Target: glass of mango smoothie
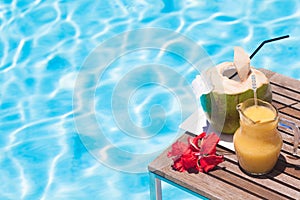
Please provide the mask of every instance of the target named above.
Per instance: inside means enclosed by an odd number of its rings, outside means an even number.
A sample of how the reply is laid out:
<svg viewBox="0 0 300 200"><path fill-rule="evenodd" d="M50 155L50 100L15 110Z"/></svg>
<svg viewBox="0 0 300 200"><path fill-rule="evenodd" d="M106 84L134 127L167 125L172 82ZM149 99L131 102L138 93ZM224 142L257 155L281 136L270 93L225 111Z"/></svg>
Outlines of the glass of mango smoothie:
<svg viewBox="0 0 300 200"><path fill-rule="evenodd" d="M279 119L278 112L274 106L267 102L257 99L249 99L241 103L236 106L240 116L240 126L235 133L233 138L234 146L240 167L247 173L254 175L260 175L265 174L271 171L277 162L283 144L281 135L277 129L278 124L281 124L285 121ZM293 124L289 122L288 126L295 131L295 146L298 147L299 137L299 129Z"/></svg>

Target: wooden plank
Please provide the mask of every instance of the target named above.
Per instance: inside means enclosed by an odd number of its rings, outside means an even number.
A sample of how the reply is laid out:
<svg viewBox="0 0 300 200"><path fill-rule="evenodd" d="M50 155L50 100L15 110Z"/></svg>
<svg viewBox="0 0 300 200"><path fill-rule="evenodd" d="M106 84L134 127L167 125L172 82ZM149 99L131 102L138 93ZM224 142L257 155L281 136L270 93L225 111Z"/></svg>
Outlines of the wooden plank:
<svg viewBox="0 0 300 200"><path fill-rule="evenodd" d="M200 188L205 188L205 191L197 189L200 185L195 186L188 184L187 185L183 182L187 181L192 182L189 179L180 181L181 180L175 180L177 176L172 175L175 171L171 169L172 159L166 159L166 152L160 156L161 158L158 162L158 169L164 172L158 174L175 182L175 183L179 184L205 196L215 199L221 198L223 199L237 198L232 196L232 193L228 194L224 194L225 190L221 192L221 196L216 195L210 196L211 195L206 193L209 191L206 187L214 187L217 185L210 185L211 181L217 183L218 187L222 187L225 188L229 187L232 189L233 186L224 186L222 182L226 181L231 183L233 179L234 179L233 184L237 184L241 181L249 188L256 188L255 190L262 198L265 189L257 190L258 185L254 185L248 184L247 180L242 180L236 179L231 175L226 174L222 174L221 182L218 180L212 179L214 180L207 179L208 182L203 183ZM300 195L299 191L295 191L289 187L283 186L277 182L275 182L269 179L258 179L251 177L246 177L252 181L256 181L258 184L263 185L270 187L268 190L272 190L272 189L276 188L276 190L284 195L292 194L295 195ZM300 182L294 182L290 177L285 174L280 176L281 178L276 178L282 182L292 183L292 188L300 184ZM228 158L230 154L232 159L234 157L233 161L237 162L236 157L232 152L226 152L224 157ZM241 176L247 176L241 172L239 168L236 164L234 172ZM293 175L295 170L291 167L288 168L284 167L288 175L292 173ZM266 194L276 197L277 200L283 198L282 194L281 196L275 196L280 194L270 194L267 192ZM226 167L228 171L233 169L228 169L229 162L224 162L227 166L223 166L223 162L219 167ZM242 195L241 198L251 198L247 195L245 193L246 197ZM187 136L185 136L180 139L186 141ZM222 172L213 172L212 176L217 174L214 173L218 174ZM194 178L203 181L203 177ZM288 149L285 144L283 149ZM177 172L181 175L182 173ZM298 174L296 177L300 176ZM188 174L188 176L192 174ZM193 189L193 187L197 187Z"/></svg>
<svg viewBox="0 0 300 200"><path fill-rule="evenodd" d="M295 104L298 102L294 100L278 94L274 93L272 93L272 98L273 102L275 102L283 104L286 106L293 105L291 104Z"/></svg>
<svg viewBox="0 0 300 200"><path fill-rule="evenodd" d="M275 180L280 181L286 183L288 183L289 187L294 187L298 192L294 194L298 194L299 191L300 193L300 188L298 187L300 184L300 171L294 171L297 170L300 166L299 167L300 162L300 159L298 158L293 157L283 152L281 152L280 160L280 164L277 164L274 169L272 173L263 176L262 175L260 179L254 178L245 174L240 170L238 166L234 166L238 163L236 155L232 152L229 153L226 148L222 147L218 147L218 153L225 156L225 157L229 162L224 162L219 165L220 167L224 167L242 177L255 181L259 184L268 185L267 187L271 186L271 188L270 189L275 187L280 187L279 190L280 191L284 194L288 189L281 185L278 185L278 183L272 183L272 181L268 180L264 180L264 182L259 182L265 177L269 177ZM292 177L286 174L290 174L291 173L281 174L286 171L285 170L287 167L295 169L293 171L289 170L289 172L295 172ZM288 145L284 144L284 149L286 145L287 146ZM293 162L288 162L292 160L293 160ZM294 161L297 160L296 163Z"/></svg>
<svg viewBox="0 0 300 200"><path fill-rule="evenodd" d="M281 113L284 113L294 117L298 122L300 119L300 110L294 109L291 107L286 107L280 110Z"/></svg>
<svg viewBox="0 0 300 200"><path fill-rule="evenodd" d="M270 82L274 82L275 83L278 85L280 85L285 88L289 88L290 90L299 91L300 91L300 85L299 83L300 81L294 79L280 74L278 74L269 70L263 69L258 69L261 71L269 78Z"/></svg>
<svg viewBox="0 0 300 200"><path fill-rule="evenodd" d="M265 77L269 78L275 75L276 73L272 71L262 68L257 69L261 71L267 76Z"/></svg>
<svg viewBox="0 0 300 200"><path fill-rule="evenodd" d="M282 163L281 164L281 168L278 164L275 168L277 168L277 171L283 172L291 176L295 177L299 179L295 184L291 178L291 182L292 182L294 186L300 185L300 157L296 157L292 155L293 145L293 135L289 134L286 134L284 131L280 130L280 132L285 142L283 145L280 159ZM226 156L231 155L230 159L234 162L237 162L237 159L235 155L233 157L230 153L226 153L225 151ZM300 146L299 148L299 155L300 153ZM288 143L290 144L286 144L286 142ZM284 168L283 170L281 169Z"/></svg>
<svg viewBox="0 0 300 200"><path fill-rule="evenodd" d="M177 172L169 168L162 169L162 172L166 178L180 185L206 197L210 199L229 199L227 200L236 199L261 199L254 195L247 192L242 189L235 186L230 183L224 181L217 178L204 173L193 174L189 174L185 172L183 173ZM224 172L221 176L227 176Z"/></svg>
<svg viewBox="0 0 300 200"><path fill-rule="evenodd" d="M278 127L279 131L281 134L282 138L285 143L287 143L291 145L293 144L294 138L293 132L286 128L280 127Z"/></svg>
<svg viewBox="0 0 300 200"><path fill-rule="evenodd" d="M282 186L282 185L270 180L271 179L264 179L261 181L256 179L258 178L247 177L243 174L242 173L238 166L229 162L223 162L219 167L223 167L227 170L233 170L235 171L230 173L228 172L225 176L221 173L222 171L221 170L217 170L210 172L210 174L214 174L216 176L221 177L222 180L229 182L233 184L237 187L241 187L250 192L254 193L259 197L267 199L287 199L287 195L282 195L277 193L279 192L273 189L278 186L282 191L286 192ZM268 182L266 183L262 183L260 182Z"/></svg>
<svg viewBox="0 0 300 200"><path fill-rule="evenodd" d="M260 199L257 196L250 194L242 189L238 188L231 184L223 181L215 177L202 173L195 174L186 172L182 173L176 171L172 169L171 165L172 161L171 159L167 158L167 152L171 149L169 148L164 152L148 166L149 171L150 171L167 179L186 188L204 196L211 199ZM185 134L181 139L187 137Z"/></svg>
<svg viewBox="0 0 300 200"><path fill-rule="evenodd" d="M296 157L291 154L292 150L293 136L288 134L287 134L281 130L280 131L280 132L285 142L289 142L291 144L284 144L281 152L281 156L278 158L284 163L281 163L281 166L277 165L276 167L278 171L284 172L299 179L300 179L300 157ZM228 152L228 150L224 147L219 146L218 151L220 154L225 155L230 158L231 162L233 162L237 163L237 159L235 154L232 152ZM300 154L300 148L299 150L299 156Z"/></svg>
<svg viewBox="0 0 300 200"><path fill-rule="evenodd" d="M280 109L279 112L279 117L290 121L295 123L299 128L300 126L300 120L296 119L293 115L293 112L288 112L291 110L283 110L287 107Z"/></svg>
<svg viewBox="0 0 300 200"><path fill-rule="evenodd" d="M283 143L282 150L283 151L287 154L291 156L292 156L293 149L293 145L291 144ZM298 149L300 153L300 149L298 147ZM298 158L299 162L300 162L300 161Z"/></svg>
<svg viewBox="0 0 300 200"><path fill-rule="evenodd" d="M280 156L277 164L275 167L277 170L282 172L286 174L299 180L300 180L300 167L299 162L300 162L299 158L295 158L295 156L292 156L288 154L283 151L281 151L281 155Z"/></svg>
<svg viewBox="0 0 300 200"><path fill-rule="evenodd" d="M272 100L272 105L279 110L285 107L287 106L279 102L273 101Z"/></svg>
<svg viewBox="0 0 300 200"><path fill-rule="evenodd" d="M292 177L285 174L277 177L278 181L284 182L288 181L293 184L289 186L282 185L275 181L268 179L259 179L248 176L243 173L238 167L236 157L232 152L221 151L218 147L218 153L225 153L225 157L236 163L236 164L226 161L221 164L219 169L224 167L229 171L233 172L233 174L227 173L220 170L216 170L210 173L211 175L215 176L213 180L207 179L208 183L203 183L201 185L202 190L196 189L200 187L200 184L191 185L191 180L186 176L196 176L193 174L185 174L177 172L182 180L176 180L176 176L173 174L175 171L171 169L172 159L166 159L166 152L157 163L161 172L155 172L162 176L196 192L206 196L210 198L219 198L217 193L215 197L205 193L210 189L208 187L215 187L217 183L219 189L219 187L225 188L230 187L247 187L243 190L249 190L247 193L251 191L255 191L255 195L260 196L258 197L263 198L274 197L276 199L284 199L285 195L293 194L294 195L299 195L300 193L291 188L296 186L299 182L294 182ZM237 198L233 196L232 197L232 193L228 194L224 193L226 191L221 191L222 195L220 197L223 199ZM197 180L201 180L202 183L204 180L202 176L204 174L199 172L198 177L193 177ZM209 185L210 181L214 181L215 185ZM275 189L276 189L277 193L270 191ZM184 183L188 180L189 184ZM240 196L241 198L245 198L245 196ZM230 182L230 186L226 185ZM278 194L279 191L283 195ZM225 187L223 182L226 182ZM155 169L153 168L151 171ZM185 178L181 177L184 176ZM186 141L186 139L183 140Z"/></svg>
<svg viewBox="0 0 300 200"><path fill-rule="evenodd" d="M300 110L300 103L298 103L296 104L290 106L295 109Z"/></svg>
<svg viewBox="0 0 300 200"><path fill-rule="evenodd" d="M280 86L276 84L272 84L271 86L273 94L274 93L279 94L283 96L287 97L296 101L297 102L299 102L300 98L300 91L297 92L289 90ZM300 84L300 81L299 82Z"/></svg>
<svg viewBox="0 0 300 200"><path fill-rule="evenodd" d="M288 175L299 179L300 175L300 168L299 164L297 165L291 164L288 162L283 166L285 166L284 171L284 173L288 174ZM285 158L289 158L291 156L287 155L289 156L285 156ZM291 159L293 163L293 161L291 158L290 161ZM296 161L299 162L299 161L300 160Z"/></svg>
<svg viewBox="0 0 300 200"><path fill-rule="evenodd" d="M292 176L291 176L287 173L283 173L285 169L285 168L280 167L287 163L278 162L274 169L266 176L276 181L281 184L281 188L279 188L280 189L286 186L289 189L287 190L293 190L293 194L295 195L292 195L291 191L286 191L287 189L286 187L284 190L288 193L285 194L289 195L294 196L299 196L300 198L300 190L299 186L300 184L300 180L298 177ZM278 192L278 188L277 187L276 189ZM285 156L284 158L286 159Z"/></svg>
<svg viewBox="0 0 300 200"><path fill-rule="evenodd" d="M266 176L268 176L276 181L278 183L274 183L266 181L262 182L262 184L267 185L274 189L275 188L282 193L287 195L293 193L295 194L293 195L300 195L300 191L299 187L300 183L300 159L292 156L283 152L282 151L281 161L278 162L281 163L276 165L274 170L269 174ZM283 150L290 152L292 151L292 145L284 144L283 146ZM281 134L284 136L284 139L288 137L289 138L288 140L292 141L292 136L284 133ZM232 162L237 162L236 156L234 155L230 158ZM235 172L236 173L242 173L238 168ZM283 186L279 183L278 182L280 182L284 184L286 185L284 186ZM227 156L232 154L227 153L226 158ZM260 183L260 179L256 182ZM227 163L229 162L224 162ZM285 187L287 186L288 188ZM290 189L293 188L295 189ZM287 192L289 193L284 193Z"/></svg>
<svg viewBox="0 0 300 200"><path fill-rule="evenodd" d="M260 176L260 178L249 176L243 173L240 169L236 163L237 163L237 159L235 155L233 154L227 154L225 158L231 161L231 162L226 161L220 164L220 166L226 167L226 169L231 171L242 177L251 181L254 181L262 187L268 188L270 190L274 190L280 193L284 196L294 195L298 196L300 195L300 191L298 185L300 185L300 179L294 178L286 174L283 174L282 167L280 169L280 166L275 166L274 170L269 174L262 176ZM281 162L279 163L283 164L285 163ZM282 183L288 183L283 185Z"/></svg>
<svg viewBox="0 0 300 200"><path fill-rule="evenodd" d="M290 147L286 148L286 143L284 147L286 150L283 149L279 158L279 160L280 164L278 164L274 167L278 170L277 171L283 172L292 176L296 178L300 179L300 158L298 157L293 156L289 153L286 153L287 151L290 152ZM238 162L235 154L233 153L228 153L227 149L223 147L219 147L218 150L218 152L222 155L226 155L225 157L229 159L232 162L237 164L237 162ZM243 172L239 170L241 174ZM219 150L222 149L224 150Z"/></svg>

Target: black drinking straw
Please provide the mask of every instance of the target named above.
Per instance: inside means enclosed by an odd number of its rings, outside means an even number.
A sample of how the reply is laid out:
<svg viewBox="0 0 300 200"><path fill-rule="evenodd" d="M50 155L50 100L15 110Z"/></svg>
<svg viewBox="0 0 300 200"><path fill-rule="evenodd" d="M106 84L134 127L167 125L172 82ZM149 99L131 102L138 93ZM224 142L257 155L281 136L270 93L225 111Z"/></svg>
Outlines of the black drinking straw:
<svg viewBox="0 0 300 200"><path fill-rule="evenodd" d="M250 55L250 59L252 59L257 52L261 49L264 44L275 41L287 38L289 37L289 35L285 35L285 36L278 37L271 39L263 41L255 51ZM237 72L236 72L230 77L228 78L231 79L237 75Z"/></svg>

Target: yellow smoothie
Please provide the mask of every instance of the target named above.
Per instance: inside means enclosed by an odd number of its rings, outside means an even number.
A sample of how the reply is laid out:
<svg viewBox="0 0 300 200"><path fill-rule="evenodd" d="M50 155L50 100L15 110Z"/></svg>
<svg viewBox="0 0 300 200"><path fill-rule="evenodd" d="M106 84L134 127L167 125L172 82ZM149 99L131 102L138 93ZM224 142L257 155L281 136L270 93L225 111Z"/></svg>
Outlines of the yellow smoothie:
<svg viewBox="0 0 300 200"><path fill-rule="evenodd" d="M234 145L236 153L237 154L240 166L246 171L252 174L263 174L269 172L275 165L278 159L282 145L282 139L277 129L278 120L274 111L267 107L263 106L255 106L255 105L245 109L243 113L247 118L251 119L254 123L244 120L241 117L240 123L240 127L234 135Z"/></svg>

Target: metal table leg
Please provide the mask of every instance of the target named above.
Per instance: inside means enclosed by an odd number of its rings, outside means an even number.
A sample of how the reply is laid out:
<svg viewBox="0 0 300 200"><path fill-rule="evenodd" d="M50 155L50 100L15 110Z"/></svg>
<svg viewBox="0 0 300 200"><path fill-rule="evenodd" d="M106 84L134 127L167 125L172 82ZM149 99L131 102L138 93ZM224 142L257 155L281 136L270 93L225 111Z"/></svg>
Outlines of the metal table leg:
<svg viewBox="0 0 300 200"><path fill-rule="evenodd" d="M161 184L161 180L154 175L156 174L154 174L150 172L149 171L150 183L150 200L162 200L162 195Z"/></svg>

